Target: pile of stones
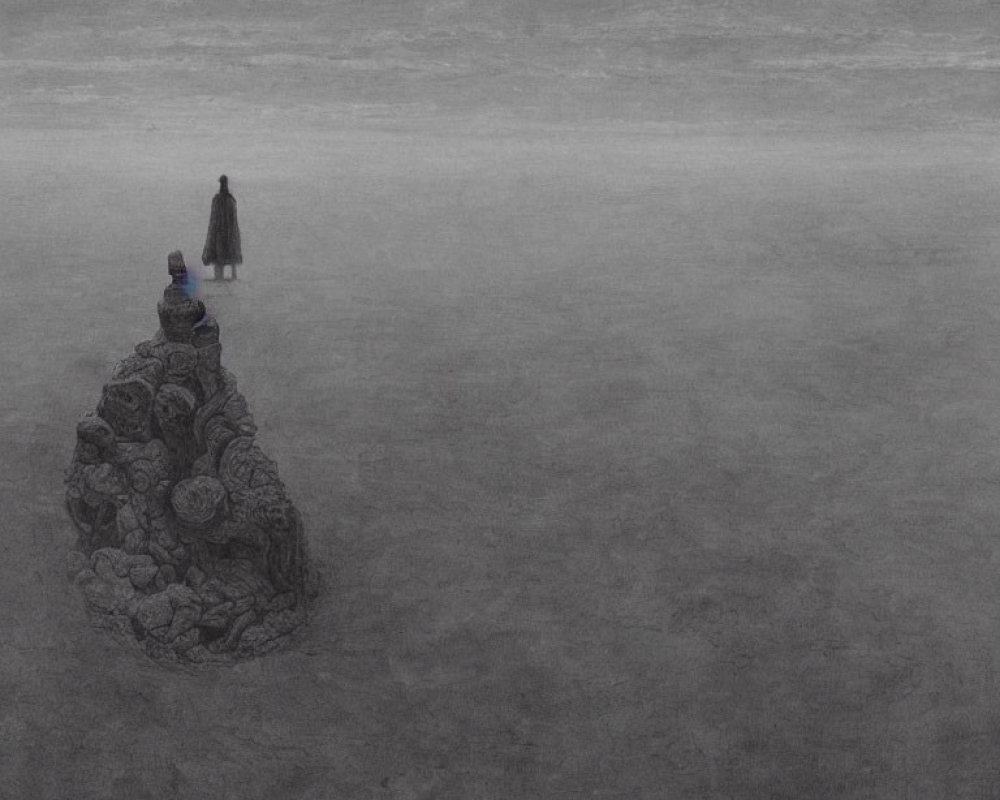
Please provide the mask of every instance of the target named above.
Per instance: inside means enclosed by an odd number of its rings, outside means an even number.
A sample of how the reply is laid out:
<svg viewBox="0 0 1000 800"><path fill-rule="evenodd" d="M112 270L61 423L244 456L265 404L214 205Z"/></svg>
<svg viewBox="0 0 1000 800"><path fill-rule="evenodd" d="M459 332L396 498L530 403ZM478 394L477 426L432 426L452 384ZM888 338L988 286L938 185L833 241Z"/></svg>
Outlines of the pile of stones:
<svg viewBox="0 0 1000 800"><path fill-rule="evenodd" d="M167 259L172 280L158 306L160 330L115 366L111 381L105 385L95 414L84 417L77 426L77 444L67 476L67 507L80 536L76 548L70 555L70 573L97 619L135 639L151 657L176 661L228 661L262 654L284 644L306 618L307 600L314 592L300 515L290 500L275 465L255 442L256 427L232 374L221 365L219 327L192 290L181 253L175 252Z"/></svg>

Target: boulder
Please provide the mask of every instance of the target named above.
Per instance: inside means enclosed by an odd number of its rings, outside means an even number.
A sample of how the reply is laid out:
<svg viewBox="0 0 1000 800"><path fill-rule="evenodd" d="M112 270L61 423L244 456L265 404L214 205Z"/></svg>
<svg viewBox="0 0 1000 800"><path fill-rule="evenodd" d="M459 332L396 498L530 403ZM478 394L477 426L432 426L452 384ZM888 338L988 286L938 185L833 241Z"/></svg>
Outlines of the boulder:
<svg viewBox="0 0 1000 800"><path fill-rule="evenodd" d="M141 601L134 616L135 620L143 631L148 633L161 628L165 631L172 621L174 613L174 606L169 596L165 591L148 596Z"/></svg>
<svg viewBox="0 0 1000 800"><path fill-rule="evenodd" d="M141 566L133 567L129 573L129 577L133 585L138 589L146 589L153 584L160 569L156 564L148 566Z"/></svg>
<svg viewBox="0 0 1000 800"><path fill-rule="evenodd" d="M148 532L141 528L139 528L130 532L124 539L122 543L122 549L129 554L149 554L149 536Z"/></svg>
<svg viewBox="0 0 1000 800"><path fill-rule="evenodd" d="M127 577L130 567L127 554L122 550L115 548L101 548L92 553L91 564L96 573L104 579L111 577Z"/></svg>

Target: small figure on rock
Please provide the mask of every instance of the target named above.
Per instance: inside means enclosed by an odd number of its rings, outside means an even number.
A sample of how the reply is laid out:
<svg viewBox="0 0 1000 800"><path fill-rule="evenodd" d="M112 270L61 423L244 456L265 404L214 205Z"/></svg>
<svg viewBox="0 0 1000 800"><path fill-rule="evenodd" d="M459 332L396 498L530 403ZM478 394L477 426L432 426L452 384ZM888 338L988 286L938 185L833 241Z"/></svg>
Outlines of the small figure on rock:
<svg viewBox="0 0 1000 800"><path fill-rule="evenodd" d="M168 270L172 280L172 284L181 288L188 297L193 298L197 297L199 293L198 280L196 274L188 271L181 251L177 250L172 252L168 255Z"/></svg>
<svg viewBox="0 0 1000 800"><path fill-rule="evenodd" d="M220 190L213 198L209 226L202 256L203 265L212 265L214 269L214 281L223 279L225 265L230 265L233 280L237 278L236 267L242 263L241 240L237 216L237 206L235 197L229 192L227 175L223 175L219 177Z"/></svg>

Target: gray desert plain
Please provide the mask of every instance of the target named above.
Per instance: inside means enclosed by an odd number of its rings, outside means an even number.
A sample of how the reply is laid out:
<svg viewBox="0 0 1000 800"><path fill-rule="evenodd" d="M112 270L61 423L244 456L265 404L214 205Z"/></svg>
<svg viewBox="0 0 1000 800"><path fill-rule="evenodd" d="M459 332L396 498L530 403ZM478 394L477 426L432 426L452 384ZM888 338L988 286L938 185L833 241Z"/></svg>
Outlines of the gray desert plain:
<svg viewBox="0 0 1000 800"><path fill-rule="evenodd" d="M603 1L101 0L78 4L2 0L0 15L0 798L86 800L107 798L401 800L1000 797L1000 242L998 238L1000 11L984 3ZM309 622L287 649L233 666L165 667L90 624L82 596L65 575L76 534L62 503L77 418L93 409L115 363L155 332L168 252L179 248L198 269L212 195L224 171L238 200L245 258L238 282L203 283L202 299L221 325L223 352L299 510L322 585Z"/></svg>

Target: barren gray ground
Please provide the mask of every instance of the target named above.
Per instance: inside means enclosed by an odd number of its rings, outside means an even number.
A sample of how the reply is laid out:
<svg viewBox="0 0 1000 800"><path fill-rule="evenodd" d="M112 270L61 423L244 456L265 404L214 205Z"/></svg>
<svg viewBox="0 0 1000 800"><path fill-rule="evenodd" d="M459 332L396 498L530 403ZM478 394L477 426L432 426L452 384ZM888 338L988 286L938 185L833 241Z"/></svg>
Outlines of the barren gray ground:
<svg viewBox="0 0 1000 800"><path fill-rule="evenodd" d="M3 378L0 599L0 796L14 798L845 798L997 797L998 527L1000 523L1000 287L994 242L996 169L981 139L953 136L707 138L587 132L582 128L512 135L350 132L275 146L152 133L148 152L126 137L11 133L0 156ZM62 574L73 534L62 508L62 471L70 459L76 417L92 409L114 361L153 333L168 251L178 246L197 264L217 164L226 156L244 232L244 280L205 287L204 299L221 323L225 363L235 374L308 527L309 544L326 582L311 624L292 650L231 668L166 671L87 625L81 599Z"/></svg>

